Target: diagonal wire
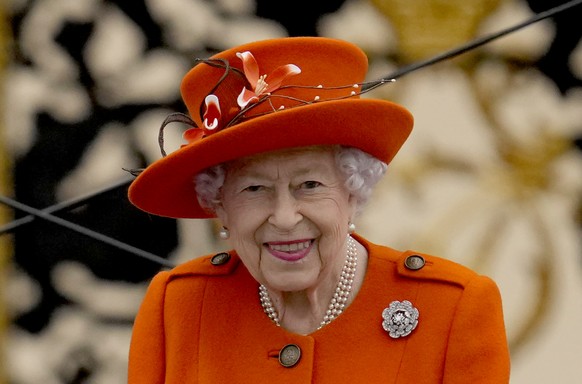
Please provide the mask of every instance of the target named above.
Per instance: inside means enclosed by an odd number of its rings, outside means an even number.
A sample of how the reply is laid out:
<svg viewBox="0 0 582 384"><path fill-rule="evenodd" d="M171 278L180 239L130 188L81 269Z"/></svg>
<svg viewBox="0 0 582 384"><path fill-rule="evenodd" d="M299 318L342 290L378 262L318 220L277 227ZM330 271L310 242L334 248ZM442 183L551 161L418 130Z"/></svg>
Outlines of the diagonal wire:
<svg viewBox="0 0 582 384"><path fill-rule="evenodd" d="M112 186L87 196L54 205L41 210L36 209L0 195L0 202L13 208L28 212L28 216L15 220L0 228L0 235L30 223L36 218L40 218L116 247L120 249L168 267L174 267L170 262L154 254L147 252L87 228L58 217L51 214L84 204L96 197L128 184L132 181L123 181ZM533 17L523 22L495 33L475 39L463 45L428 59L404 67L385 77L365 84L362 90L368 90L383 85L409 73L457 56L486 44L499 38L519 30L544 19L554 16L569 9L582 4L582 0L573 0L539 13Z"/></svg>
<svg viewBox="0 0 582 384"><path fill-rule="evenodd" d="M502 30L473 40L463 45L423 61L418 62L404 67L385 77L377 80L366 83L363 87L363 90L368 90L396 79L409 73L437 63L457 56L479 47L504 36L519 30L537 22L556 15L569 9L582 4L582 0L573 0L537 14L531 18L520 23Z"/></svg>
<svg viewBox="0 0 582 384"><path fill-rule="evenodd" d="M52 205L42 210L45 213L52 214L67 210L73 209L79 206L85 205L94 199L111 192L119 188L127 186L130 184L132 180L123 180L101 190L92 193L88 195L76 198ZM22 226L30 223L34 221L37 216L31 214L12 221L0 228L0 236L8 232L12 232Z"/></svg>
<svg viewBox="0 0 582 384"><path fill-rule="evenodd" d="M174 266L171 262L161 257L130 245L100 233L51 214L45 211L36 209L4 196L0 195L0 203L4 204L13 208L27 213L33 216L58 225L112 246L151 261L170 268Z"/></svg>

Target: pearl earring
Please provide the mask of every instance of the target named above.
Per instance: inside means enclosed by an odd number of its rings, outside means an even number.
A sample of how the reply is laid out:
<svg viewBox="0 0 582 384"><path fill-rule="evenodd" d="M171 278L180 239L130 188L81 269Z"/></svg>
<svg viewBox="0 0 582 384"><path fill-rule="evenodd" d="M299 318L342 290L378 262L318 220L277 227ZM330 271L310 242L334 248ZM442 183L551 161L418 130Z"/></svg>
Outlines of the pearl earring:
<svg viewBox="0 0 582 384"><path fill-rule="evenodd" d="M355 224L350 221L348 224L348 233L351 234L355 232L356 228Z"/></svg>
<svg viewBox="0 0 582 384"><path fill-rule="evenodd" d="M227 240L230 236L229 230L225 227L222 227L219 231L219 237L224 240Z"/></svg>

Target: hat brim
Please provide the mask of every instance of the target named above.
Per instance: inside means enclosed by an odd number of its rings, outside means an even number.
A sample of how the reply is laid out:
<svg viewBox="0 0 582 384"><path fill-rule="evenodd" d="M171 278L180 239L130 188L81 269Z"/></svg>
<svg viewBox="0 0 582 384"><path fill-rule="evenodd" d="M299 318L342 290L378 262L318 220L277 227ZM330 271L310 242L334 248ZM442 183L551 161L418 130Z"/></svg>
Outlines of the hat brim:
<svg viewBox="0 0 582 384"><path fill-rule="evenodd" d="M276 112L249 120L188 145L151 164L131 184L128 195L131 202L140 209L156 215L175 218L211 218L215 216L200 206L196 197L194 176L209 167L246 156L288 148L322 145L340 145L356 147L386 163L390 162L406 140L412 130L413 118L409 111L397 104L388 101L372 99L346 99L318 103Z"/></svg>

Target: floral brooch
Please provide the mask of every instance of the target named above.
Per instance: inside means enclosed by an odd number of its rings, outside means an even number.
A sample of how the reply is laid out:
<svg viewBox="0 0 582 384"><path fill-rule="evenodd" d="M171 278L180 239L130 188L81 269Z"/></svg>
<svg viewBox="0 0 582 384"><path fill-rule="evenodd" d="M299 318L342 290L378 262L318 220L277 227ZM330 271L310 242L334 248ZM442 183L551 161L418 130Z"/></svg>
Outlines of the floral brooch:
<svg viewBox="0 0 582 384"><path fill-rule="evenodd" d="M383 320L382 325L384 330L387 331L392 338L398 338L407 336L418 326L419 311L414 307L410 301L405 300L403 301L394 301L390 303L388 307L383 310L382 315Z"/></svg>

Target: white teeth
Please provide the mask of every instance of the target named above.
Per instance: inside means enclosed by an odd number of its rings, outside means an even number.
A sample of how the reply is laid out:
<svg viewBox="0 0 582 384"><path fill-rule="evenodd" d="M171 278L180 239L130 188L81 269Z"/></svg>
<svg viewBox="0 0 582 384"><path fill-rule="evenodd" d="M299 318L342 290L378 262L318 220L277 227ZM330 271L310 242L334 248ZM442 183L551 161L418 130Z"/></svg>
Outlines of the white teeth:
<svg viewBox="0 0 582 384"><path fill-rule="evenodd" d="M305 249L309 247L310 243L310 241L306 241L302 243L285 244L277 245L269 244L271 245L269 245L272 250L286 252L292 252Z"/></svg>

